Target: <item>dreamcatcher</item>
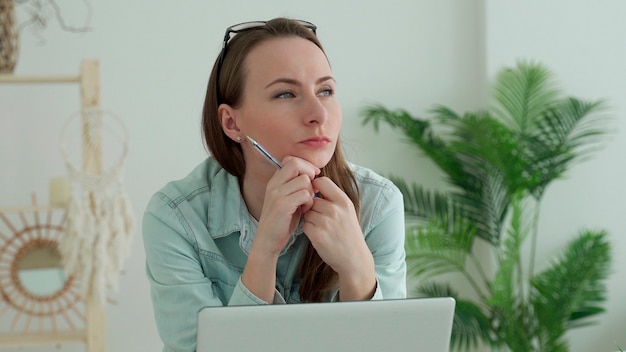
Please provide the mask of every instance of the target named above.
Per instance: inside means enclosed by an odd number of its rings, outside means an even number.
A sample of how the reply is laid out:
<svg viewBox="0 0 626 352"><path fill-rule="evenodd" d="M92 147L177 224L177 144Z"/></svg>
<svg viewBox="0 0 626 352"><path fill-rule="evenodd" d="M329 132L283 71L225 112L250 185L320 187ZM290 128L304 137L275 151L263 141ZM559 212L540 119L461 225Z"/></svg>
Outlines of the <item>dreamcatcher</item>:
<svg viewBox="0 0 626 352"><path fill-rule="evenodd" d="M63 129L61 137L61 149L66 165L71 186L71 194L67 210L65 234L60 243L59 248L66 273L81 277L80 287L83 294L91 293L104 303L107 289L117 290L119 277L123 268L123 262L129 250L134 223L134 218L129 200L123 188L123 171L128 149L128 135L123 121L113 114L98 108L85 109L79 114L69 119Z"/></svg>

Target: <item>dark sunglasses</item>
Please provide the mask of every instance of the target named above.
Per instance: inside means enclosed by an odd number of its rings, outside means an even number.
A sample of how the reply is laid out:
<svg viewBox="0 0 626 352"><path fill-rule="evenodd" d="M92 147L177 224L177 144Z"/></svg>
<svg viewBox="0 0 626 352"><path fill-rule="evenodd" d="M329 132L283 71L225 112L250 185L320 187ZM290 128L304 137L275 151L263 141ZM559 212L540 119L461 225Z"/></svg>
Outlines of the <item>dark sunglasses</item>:
<svg viewBox="0 0 626 352"><path fill-rule="evenodd" d="M267 23L267 21L251 21L237 24L230 26L226 29L223 42L222 49L220 53L218 64L216 72L216 77L218 100L220 96L219 87L219 78L225 57L226 53L227 45L231 38L231 35L250 30L252 30L264 27ZM299 24L313 31L314 34L316 34L317 27L312 23L307 21L299 20L294 20Z"/></svg>

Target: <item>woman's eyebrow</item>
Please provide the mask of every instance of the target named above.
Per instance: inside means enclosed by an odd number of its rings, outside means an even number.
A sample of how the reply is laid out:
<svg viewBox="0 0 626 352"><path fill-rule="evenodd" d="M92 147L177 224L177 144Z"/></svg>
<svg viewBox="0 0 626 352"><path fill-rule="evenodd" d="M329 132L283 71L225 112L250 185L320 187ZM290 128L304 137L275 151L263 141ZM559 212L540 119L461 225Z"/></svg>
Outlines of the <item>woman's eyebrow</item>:
<svg viewBox="0 0 626 352"><path fill-rule="evenodd" d="M301 84L298 80L289 78L279 78L274 80L264 87L267 88L278 83L285 83L293 85L301 85ZM329 80L335 81L335 79L331 76L325 76L316 80L316 84L319 84Z"/></svg>
<svg viewBox="0 0 626 352"><path fill-rule="evenodd" d="M316 84L319 84L329 80L331 80L335 82L337 81L333 78L335 77L329 76L325 76L323 77L322 77L316 81Z"/></svg>

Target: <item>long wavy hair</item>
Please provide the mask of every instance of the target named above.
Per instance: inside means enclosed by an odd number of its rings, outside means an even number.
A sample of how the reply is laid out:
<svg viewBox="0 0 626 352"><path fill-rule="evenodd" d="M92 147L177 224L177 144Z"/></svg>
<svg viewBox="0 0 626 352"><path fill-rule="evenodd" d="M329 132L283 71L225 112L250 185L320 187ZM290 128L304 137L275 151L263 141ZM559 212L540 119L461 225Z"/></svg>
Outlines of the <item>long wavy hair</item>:
<svg viewBox="0 0 626 352"><path fill-rule="evenodd" d="M203 136L208 150L226 171L238 178L241 186L246 167L241 146L226 136L222 129L218 114L218 106L224 103L236 108L241 104L246 73L244 61L248 54L254 47L267 40L288 37L299 37L311 41L324 52L321 44L313 31L294 20L283 18L277 18L267 22L265 26L252 28L238 33L229 42L218 77L219 56L215 62L209 80L203 109L202 124ZM299 292L302 302L321 302L326 294L335 287L338 281L338 274L322 260L309 241L299 268L301 282ZM320 175L327 176L343 190L353 202L357 215L360 208L360 195L354 175L347 164L341 151L339 140L328 164L323 167Z"/></svg>

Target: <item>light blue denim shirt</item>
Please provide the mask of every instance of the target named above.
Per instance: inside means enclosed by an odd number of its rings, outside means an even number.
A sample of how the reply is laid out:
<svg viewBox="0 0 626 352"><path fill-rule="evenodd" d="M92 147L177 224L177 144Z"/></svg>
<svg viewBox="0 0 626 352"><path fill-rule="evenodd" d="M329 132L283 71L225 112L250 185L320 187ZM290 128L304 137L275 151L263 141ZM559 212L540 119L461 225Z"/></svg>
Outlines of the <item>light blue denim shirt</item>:
<svg viewBox="0 0 626 352"><path fill-rule="evenodd" d="M256 230L256 221L249 213L241 195L237 178L227 172L210 156L184 178L167 184L152 197L144 214L142 228L146 258L146 273L151 286L151 293L157 327L164 346L163 351L195 351L198 310L206 306L267 304L246 288L240 280ZM404 212L402 195L390 181L365 168L351 164L361 195L360 223L367 244L373 255L377 279L377 286L373 299L397 299L406 297L406 270L404 244ZM300 225L280 255L277 266L274 303L300 303L297 269L308 240ZM327 301L337 300L337 289L326 297Z"/></svg>

